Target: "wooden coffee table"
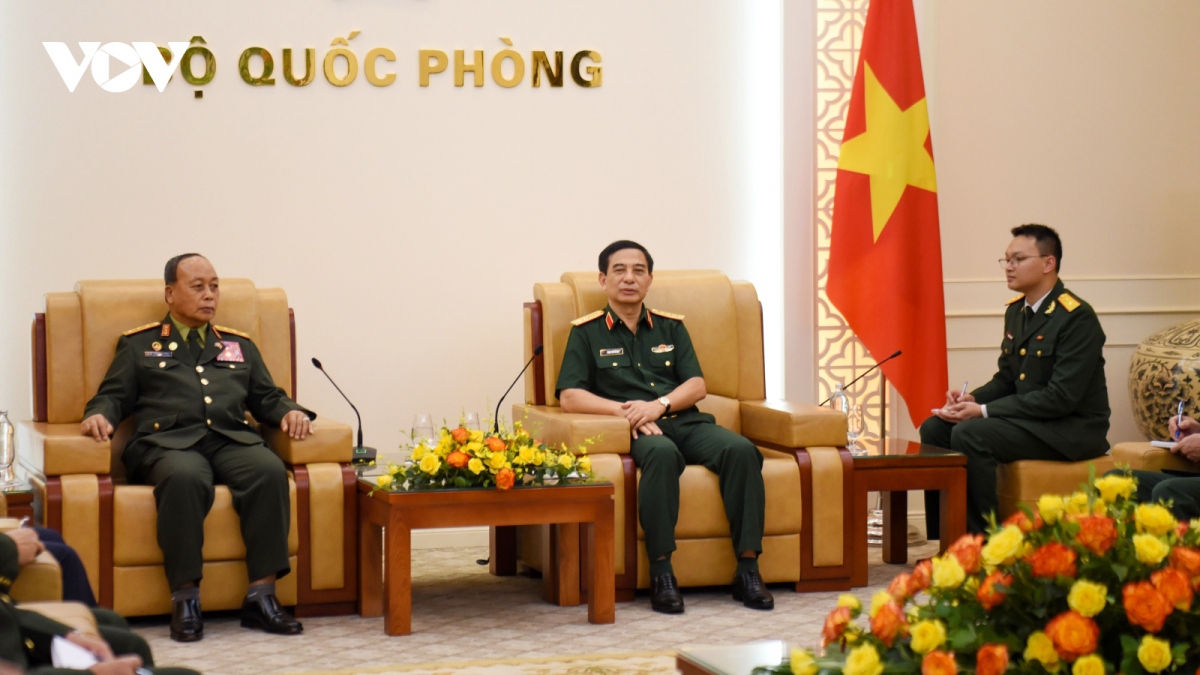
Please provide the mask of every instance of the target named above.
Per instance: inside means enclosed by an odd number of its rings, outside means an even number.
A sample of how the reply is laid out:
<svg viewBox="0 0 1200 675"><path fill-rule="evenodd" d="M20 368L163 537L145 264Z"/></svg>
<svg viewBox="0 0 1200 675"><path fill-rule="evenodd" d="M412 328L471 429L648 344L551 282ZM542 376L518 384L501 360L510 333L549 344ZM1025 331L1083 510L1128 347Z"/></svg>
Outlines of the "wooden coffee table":
<svg viewBox="0 0 1200 675"><path fill-rule="evenodd" d="M757 666L778 666L789 656L787 644L779 640L767 640L742 645L722 646L682 647L676 655L676 669L683 675L750 675Z"/></svg>
<svg viewBox="0 0 1200 675"><path fill-rule="evenodd" d="M585 562L590 573L587 596L589 623L602 624L615 622L615 596L612 483L539 487L516 487L506 491L478 488L389 492L377 489L367 480L358 481L359 505L360 616L367 617L385 616L385 630L388 635L411 635L411 530L422 528L547 524L573 532L576 524L580 525L590 554ZM578 574L545 574L543 584L557 585L574 583L574 589L547 588L545 594L562 605L579 604ZM579 570L579 546L558 546L555 567L561 571ZM386 569L381 570L384 551L386 547Z"/></svg>
<svg viewBox="0 0 1200 675"><path fill-rule="evenodd" d="M966 532L966 455L910 441L887 439L883 443L863 444L869 454L854 456L854 519L853 558L852 587L866 586L868 582L867 548L868 492L883 492L883 560L888 563L903 564L907 562L907 490L937 490L941 492L940 507L940 549L943 553L947 547Z"/></svg>

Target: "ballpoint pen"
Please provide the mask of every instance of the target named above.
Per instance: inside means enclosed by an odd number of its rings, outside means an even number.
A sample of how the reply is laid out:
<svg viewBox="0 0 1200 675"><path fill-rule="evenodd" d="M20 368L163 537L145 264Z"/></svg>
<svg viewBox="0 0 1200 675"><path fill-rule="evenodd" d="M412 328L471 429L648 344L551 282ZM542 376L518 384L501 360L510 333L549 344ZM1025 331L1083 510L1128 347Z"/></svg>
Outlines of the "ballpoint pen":
<svg viewBox="0 0 1200 675"><path fill-rule="evenodd" d="M1175 434L1175 438L1178 439L1182 432L1181 426L1184 407L1184 401L1180 400L1178 404L1177 417L1177 426Z"/></svg>
<svg viewBox="0 0 1200 675"><path fill-rule="evenodd" d="M967 393L968 381L964 381L960 394L958 398L959 400Z"/></svg>

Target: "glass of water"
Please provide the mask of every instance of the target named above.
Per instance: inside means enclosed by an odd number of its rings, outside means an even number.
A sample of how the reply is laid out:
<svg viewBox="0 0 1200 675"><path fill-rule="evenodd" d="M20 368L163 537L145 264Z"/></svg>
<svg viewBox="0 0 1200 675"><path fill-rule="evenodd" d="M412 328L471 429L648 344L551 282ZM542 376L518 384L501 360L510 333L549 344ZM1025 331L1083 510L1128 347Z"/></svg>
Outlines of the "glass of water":
<svg viewBox="0 0 1200 675"><path fill-rule="evenodd" d="M471 412L473 413L465 413L463 419L463 427L472 431L477 431L481 430L479 413Z"/></svg>
<svg viewBox="0 0 1200 675"><path fill-rule="evenodd" d="M414 418L411 435L411 440L414 445L424 443L431 446L436 444L436 439L432 414L418 414Z"/></svg>
<svg viewBox="0 0 1200 675"><path fill-rule="evenodd" d="M847 449L853 454L857 454L863 451L856 442L863 432L865 424L860 404L854 404L850 408L847 414L847 434L849 443Z"/></svg>

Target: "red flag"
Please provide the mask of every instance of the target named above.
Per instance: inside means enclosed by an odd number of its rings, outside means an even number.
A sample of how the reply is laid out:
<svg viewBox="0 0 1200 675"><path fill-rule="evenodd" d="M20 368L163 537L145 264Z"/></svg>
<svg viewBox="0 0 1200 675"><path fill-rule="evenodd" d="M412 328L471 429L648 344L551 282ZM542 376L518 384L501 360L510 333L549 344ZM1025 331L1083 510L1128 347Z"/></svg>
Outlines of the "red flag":
<svg viewBox="0 0 1200 675"><path fill-rule="evenodd" d="M944 299L935 171L914 12L911 0L879 0L870 4L839 158L826 293L876 360L901 348L905 355L882 366L884 373L905 399L914 425L919 425L932 408L943 405L948 384Z"/></svg>

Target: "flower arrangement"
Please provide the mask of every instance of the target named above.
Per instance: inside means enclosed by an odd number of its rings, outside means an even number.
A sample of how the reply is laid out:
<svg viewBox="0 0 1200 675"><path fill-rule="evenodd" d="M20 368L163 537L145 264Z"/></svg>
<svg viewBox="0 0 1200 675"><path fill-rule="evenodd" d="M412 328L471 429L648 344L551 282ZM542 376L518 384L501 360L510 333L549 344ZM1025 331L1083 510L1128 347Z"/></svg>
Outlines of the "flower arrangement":
<svg viewBox="0 0 1200 675"><path fill-rule="evenodd" d="M532 437L518 420L511 430L503 429L496 433L469 430L461 424L453 429L443 425L436 443L422 441L405 446L410 458L402 464L387 463L387 472L377 477L377 486L388 491L474 487L495 487L505 491L518 484L543 484L560 481L587 482L594 480L586 446L594 444L594 439L588 439L574 451L563 445L558 448L551 448Z"/></svg>
<svg viewBox="0 0 1200 675"><path fill-rule="evenodd" d="M824 623L822 653L794 648L788 664L763 671L812 675L819 673L950 675L957 672L996 675L1004 673L1094 675L1182 672L1200 674L1200 605L1194 598L1200 587L1200 520L1178 523L1164 504L1140 504L1133 498L1137 481L1128 475L1093 477L1080 491L1068 496L1044 495L1037 504L988 529L989 537L965 535L940 556L918 564L912 573L902 573L872 599L865 631L856 621L864 611L858 598L844 594Z"/></svg>

